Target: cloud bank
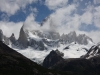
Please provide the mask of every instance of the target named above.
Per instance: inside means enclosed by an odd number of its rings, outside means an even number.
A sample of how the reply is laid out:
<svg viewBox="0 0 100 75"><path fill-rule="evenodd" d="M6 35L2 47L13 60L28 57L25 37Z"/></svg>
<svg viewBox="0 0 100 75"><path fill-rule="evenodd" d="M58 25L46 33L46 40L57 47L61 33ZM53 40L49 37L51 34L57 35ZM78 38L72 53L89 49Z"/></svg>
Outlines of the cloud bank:
<svg viewBox="0 0 100 75"><path fill-rule="evenodd" d="M45 5L48 6L49 9L54 10L61 7L65 6L67 4L68 0L45 0Z"/></svg>

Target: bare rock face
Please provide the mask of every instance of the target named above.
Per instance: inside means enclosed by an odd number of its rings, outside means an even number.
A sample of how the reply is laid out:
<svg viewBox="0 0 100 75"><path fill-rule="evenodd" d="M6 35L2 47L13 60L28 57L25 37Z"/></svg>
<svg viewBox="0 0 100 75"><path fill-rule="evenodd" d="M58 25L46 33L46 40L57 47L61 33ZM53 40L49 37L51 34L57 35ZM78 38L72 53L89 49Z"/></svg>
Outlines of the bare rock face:
<svg viewBox="0 0 100 75"><path fill-rule="evenodd" d="M27 48L28 46L28 39L26 34L24 30L24 25L23 25L20 31L20 33L18 41L23 47Z"/></svg>
<svg viewBox="0 0 100 75"><path fill-rule="evenodd" d="M44 39L45 38L49 39L54 40L60 39L60 34L58 32L54 31L42 31L38 30L35 30L31 31L33 35L36 35Z"/></svg>
<svg viewBox="0 0 100 75"><path fill-rule="evenodd" d="M12 34L9 39L10 39L10 41L14 44L16 44L16 40L17 41L14 35L14 33L12 33Z"/></svg>
<svg viewBox="0 0 100 75"><path fill-rule="evenodd" d="M7 45L9 45L9 38L5 36L3 36L3 42Z"/></svg>
<svg viewBox="0 0 100 75"><path fill-rule="evenodd" d="M90 38L84 34L79 34L78 38L77 36L77 41L80 45L81 44L87 45L88 44L88 40L91 40L89 41L93 42L91 38Z"/></svg>
<svg viewBox="0 0 100 75"><path fill-rule="evenodd" d="M47 48L45 46L42 41L37 41L33 39L29 39L28 46L35 48L33 49L42 50L47 50Z"/></svg>
<svg viewBox="0 0 100 75"><path fill-rule="evenodd" d="M3 33L1 29L0 32L0 41L1 41L7 45L9 45L9 38L3 35Z"/></svg>
<svg viewBox="0 0 100 75"><path fill-rule="evenodd" d="M75 41L76 41L77 36L75 31L70 32L67 36L68 38L68 42L71 43Z"/></svg>
<svg viewBox="0 0 100 75"><path fill-rule="evenodd" d="M3 33L1 29L0 30L0 41L4 40L3 39Z"/></svg>
<svg viewBox="0 0 100 75"><path fill-rule="evenodd" d="M89 41L93 42L93 40L89 37L84 34L81 34L77 35L75 31L73 31L68 34L62 34L61 38L60 39L63 44L69 43L76 42L79 44L86 45L90 42Z"/></svg>
<svg viewBox="0 0 100 75"><path fill-rule="evenodd" d="M28 34L31 33L30 31L26 30L24 30L24 25L23 25L20 31L20 33L18 41L18 47L23 48L27 48L29 46L33 48L33 49L42 50L46 50L48 48L46 48L41 40L39 41L38 41L33 38L30 38L32 37ZM14 38L12 34L13 40Z"/></svg>

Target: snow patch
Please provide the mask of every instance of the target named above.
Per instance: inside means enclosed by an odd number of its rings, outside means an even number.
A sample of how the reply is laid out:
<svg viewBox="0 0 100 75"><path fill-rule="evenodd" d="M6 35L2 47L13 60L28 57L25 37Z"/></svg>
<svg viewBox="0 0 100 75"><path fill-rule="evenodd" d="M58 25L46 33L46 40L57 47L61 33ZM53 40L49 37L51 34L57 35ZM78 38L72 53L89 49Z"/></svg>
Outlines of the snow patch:
<svg viewBox="0 0 100 75"><path fill-rule="evenodd" d="M42 39L39 37L35 35L34 35L30 32L28 32L29 38L33 39L37 41L41 41Z"/></svg>

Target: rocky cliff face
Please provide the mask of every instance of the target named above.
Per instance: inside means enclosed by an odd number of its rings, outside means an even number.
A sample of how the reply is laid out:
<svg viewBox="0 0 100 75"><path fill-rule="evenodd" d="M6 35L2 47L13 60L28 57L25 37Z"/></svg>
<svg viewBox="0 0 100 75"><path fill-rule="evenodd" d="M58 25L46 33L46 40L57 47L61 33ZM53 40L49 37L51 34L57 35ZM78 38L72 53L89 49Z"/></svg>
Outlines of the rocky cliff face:
<svg viewBox="0 0 100 75"><path fill-rule="evenodd" d="M27 35L24 30L24 24L21 28L19 35L18 41L23 47L27 48L28 46L28 40Z"/></svg>
<svg viewBox="0 0 100 75"><path fill-rule="evenodd" d="M15 45L17 41L13 32L12 34L9 39L10 39L11 42Z"/></svg>
<svg viewBox="0 0 100 75"><path fill-rule="evenodd" d="M9 38L4 35L3 34L2 30L0 28L0 41L2 41L7 45L9 45Z"/></svg>
<svg viewBox="0 0 100 75"><path fill-rule="evenodd" d="M3 41L3 33L1 29L0 30L0 41Z"/></svg>
<svg viewBox="0 0 100 75"><path fill-rule="evenodd" d="M55 40L60 39L60 34L58 32L54 31L44 31L36 30L32 30L34 31L30 31L34 34L32 35L36 35L44 39L47 38L48 39Z"/></svg>
<svg viewBox="0 0 100 75"><path fill-rule="evenodd" d="M81 44L87 45L89 41L93 42L93 40L89 37L84 34L79 34L77 40L78 43Z"/></svg>
<svg viewBox="0 0 100 75"><path fill-rule="evenodd" d="M33 48L33 49L42 50L46 50L47 49L44 45L41 39L38 38L38 36L31 34L33 33L27 30L24 30L24 25L23 25L20 31L20 33L18 41L19 47L23 48L27 48L29 46Z"/></svg>
<svg viewBox="0 0 100 75"><path fill-rule="evenodd" d="M71 32L68 34L62 34L62 35L60 39L64 45L65 44L67 43L68 45L68 43L77 42L79 44L87 45L89 42L89 41L93 42L93 40L89 37L84 34L79 34L78 36L75 31Z"/></svg>

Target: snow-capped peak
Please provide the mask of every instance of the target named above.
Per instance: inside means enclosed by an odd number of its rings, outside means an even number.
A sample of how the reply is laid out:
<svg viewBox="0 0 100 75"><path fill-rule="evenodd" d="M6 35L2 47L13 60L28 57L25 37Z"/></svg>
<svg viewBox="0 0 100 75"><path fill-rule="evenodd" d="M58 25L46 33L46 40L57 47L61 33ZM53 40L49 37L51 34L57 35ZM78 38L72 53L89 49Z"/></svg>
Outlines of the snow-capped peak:
<svg viewBox="0 0 100 75"><path fill-rule="evenodd" d="M90 58L100 56L100 45L98 43L97 45L93 45L89 50L86 55L83 56L83 58L90 59Z"/></svg>

